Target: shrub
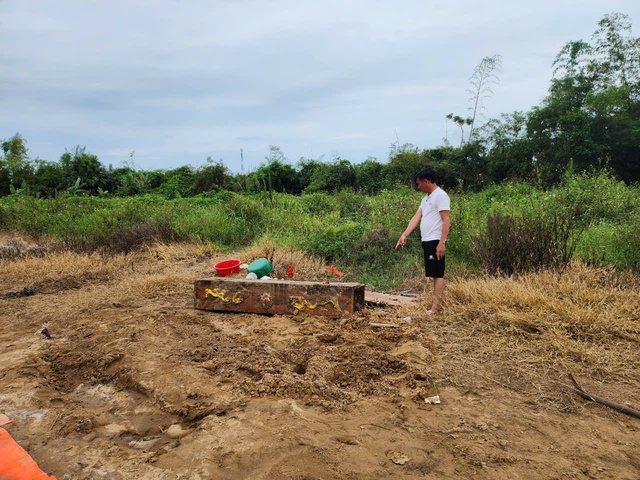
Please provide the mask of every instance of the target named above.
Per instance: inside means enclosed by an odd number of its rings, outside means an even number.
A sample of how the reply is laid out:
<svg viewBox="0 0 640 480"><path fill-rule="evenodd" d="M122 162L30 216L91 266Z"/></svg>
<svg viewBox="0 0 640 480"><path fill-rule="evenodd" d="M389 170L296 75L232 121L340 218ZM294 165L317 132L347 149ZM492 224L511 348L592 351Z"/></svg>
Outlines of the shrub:
<svg viewBox="0 0 640 480"><path fill-rule="evenodd" d="M302 205L302 209L312 215L325 215L337 208L335 198L328 194L323 192L315 193L305 194L300 197L300 204Z"/></svg>
<svg viewBox="0 0 640 480"><path fill-rule="evenodd" d="M509 275L550 268L564 269L572 258L579 235L575 229L575 217L556 211L534 209L517 217L496 212L488 216L486 234L472 240L478 256L484 269L493 274L498 273Z"/></svg>
<svg viewBox="0 0 640 480"><path fill-rule="evenodd" d="M329 262L338 260L347 259L353 254L355 245L361 244L361 238L365 231L364 225L357 222L348 222L344 224L335 226L326 225L322 229L311 232L307 240L306 249L310 254L324 258Z"/></svg>
<svg viewBox="0 0 640 480"><path fill-rule="evenodd" d="M640 271L640 213L636 213L634 217L628 219L625 224L616 224L604 221L591 225L584 233L577 246L576 255L590 265L599 266L613 265L617 270L627 270Z"/></svg>
<svg viewBox="0 0 640 480"><path fill-rule="evenodd" d="M141 247L161 243L167 244L177 240L177 234L168 222L164 221L159 222L153 221L147 221L130 225L123 229L112 241L107 247L114 252L128 253Z"/></svg>
<svg viewBox="0 0 640 480"><path fill-rule="evenodd" d="M370 213L367 197L351 190L342 190L335 194L335 199L339 206L340 212L340 216L346 219L350 219L356 221L368 217Z"/></svg>
<svg viewBox="0 0 640 480"><path fill-rule="evenodd" d="M595 174L581 174L569 176L565 179L563 184L554 192L557 204L574 209L581 225L586 226L594 222L606 221L611 222L624 222L630 213L640 208L640 193L637 188L629 187L622 182L615 179L608 172L600 172Z"/></svg>

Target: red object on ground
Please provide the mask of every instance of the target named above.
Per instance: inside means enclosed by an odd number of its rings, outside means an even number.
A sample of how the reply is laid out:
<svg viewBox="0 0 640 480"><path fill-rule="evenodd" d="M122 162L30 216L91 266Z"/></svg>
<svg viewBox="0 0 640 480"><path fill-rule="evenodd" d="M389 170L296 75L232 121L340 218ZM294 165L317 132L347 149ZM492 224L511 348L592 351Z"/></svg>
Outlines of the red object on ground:
<svg viewBox="0 0 640 480"><path fill-rule="evenodd" d="M0 479L7 480L57 480L56 477L50 476L43 472L36 463L24 449L19 445L15 441L5 429L0 428Z"/></svg>
<svg viewBox="0 0 640 480"><path fill-rule="evenodd" d="M294 273L294 269L295 268L291 267L287 270L287 273L286 271L287 276L292 277L293 277Z"/></svg>
<svg viewBox="0 0 640 480"><path fill-rule="evenodd" d="M220 262L215 264L214 267L216 271L219 276L224 276L239 272L241 263L241 260L233 260L228 260Z"/></svg>
<svg viewBox="0 0 640 480"><path fill-rule="evenodd" d="M331 266L326 266L325 268L338 276L342 276L344 275L343 272L340 271Z"/></svg>

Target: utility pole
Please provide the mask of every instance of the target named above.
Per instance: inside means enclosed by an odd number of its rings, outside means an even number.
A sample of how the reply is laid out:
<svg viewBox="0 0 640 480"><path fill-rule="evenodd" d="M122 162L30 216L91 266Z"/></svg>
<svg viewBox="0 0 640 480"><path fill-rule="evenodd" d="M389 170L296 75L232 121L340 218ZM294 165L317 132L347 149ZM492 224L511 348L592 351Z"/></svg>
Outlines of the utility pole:
<svg viewBox="0 0 640 480"><path fill-rule="evenodd" d="M241 165L241 173L243 173L243 150L241 147L240 151Z"/></svg>

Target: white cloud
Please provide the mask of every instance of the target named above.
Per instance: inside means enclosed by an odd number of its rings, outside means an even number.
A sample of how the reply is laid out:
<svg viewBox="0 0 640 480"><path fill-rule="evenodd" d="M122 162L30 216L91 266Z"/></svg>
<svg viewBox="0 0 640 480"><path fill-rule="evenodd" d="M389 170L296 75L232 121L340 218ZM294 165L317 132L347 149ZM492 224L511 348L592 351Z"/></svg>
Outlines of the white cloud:
<svg viewBox="0 0 640 480"><path fill-rule="evenodd" d="M428 149L442 144L445 135L457 135L444 121L447 113L466 114L470 75L483 57L501 54L504 66L486 112L490 118L537 105L546 93L555 56L568 40L589 40L602 16L616 10L640 22L640 6L630 0L550 1L524 4L495 0L485 2L416 0L384 1L367 0L307 2L288 0L148 1L8 0L0 2L0 62L0 91L7 92L0 98L0 139L20 132L27 140L31 156L56 161L65 150L84 145L106 164L120 165L134 151L139 169L174 168L187 164L202 165L208 157L222 160L234 171L240 171L239 148L244 148L245 170L263 161L270 145L276 145L295 163L300 157L332 159L337 156L357 162L372 156L385 161L389 145L397 140Z"/></svg>

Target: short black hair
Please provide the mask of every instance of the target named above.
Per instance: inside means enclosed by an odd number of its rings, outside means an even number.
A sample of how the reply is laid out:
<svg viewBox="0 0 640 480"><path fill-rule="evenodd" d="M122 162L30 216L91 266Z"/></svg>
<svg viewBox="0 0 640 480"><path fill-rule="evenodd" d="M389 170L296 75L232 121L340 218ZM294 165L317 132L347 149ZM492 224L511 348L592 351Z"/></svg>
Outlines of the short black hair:
<svg viewBox="0 0 640 480"><path fill-rule="evenodd" d="M428 180L433 183L437 183L437 175L434 169L430 167L428 167L419 171L415 176L415 181L422 180Z"/></svg>

